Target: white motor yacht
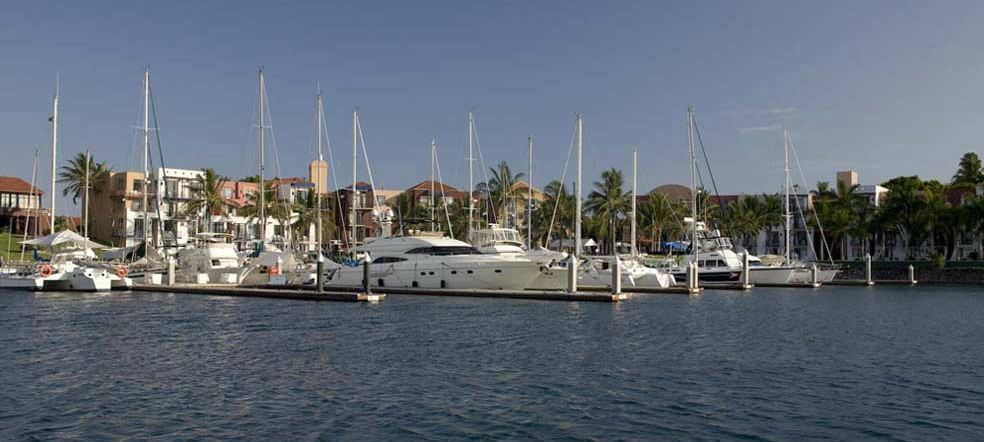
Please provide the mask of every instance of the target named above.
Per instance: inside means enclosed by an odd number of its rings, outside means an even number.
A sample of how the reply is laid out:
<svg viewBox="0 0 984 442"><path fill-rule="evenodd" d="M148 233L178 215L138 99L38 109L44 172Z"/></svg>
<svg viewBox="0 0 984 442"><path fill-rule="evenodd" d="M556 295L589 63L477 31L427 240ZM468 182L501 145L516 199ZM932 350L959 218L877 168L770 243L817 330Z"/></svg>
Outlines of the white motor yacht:
<svg viewBox="0 0 984 442"><path fill-rule="evenodd" d="M371 262L370 284L374 287L407 287L455 289L487 289L522 290L528 287L540 274L541 265L531 260L516 256L482 254L479 250L464 242L436 234L419 234L415 235L379 238L355 249L357 253L368 255ZM363 267L342 266L327 270L328 285L357 286L363 283Z"/></svg>

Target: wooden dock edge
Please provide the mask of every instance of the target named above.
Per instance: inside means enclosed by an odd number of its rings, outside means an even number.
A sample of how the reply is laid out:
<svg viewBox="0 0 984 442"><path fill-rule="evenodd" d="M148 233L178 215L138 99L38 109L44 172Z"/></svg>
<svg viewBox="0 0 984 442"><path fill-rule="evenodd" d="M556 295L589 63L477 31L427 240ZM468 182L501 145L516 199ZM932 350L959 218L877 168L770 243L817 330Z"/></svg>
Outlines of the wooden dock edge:
<svg viewBox="0 0 984 442"><path fill-rule="evenodd" d="M171 286L163 285L134 285L131 290L136 291L190 294L245 297L322 301L351 302L378 302L384 300L387 295L374 293L368 294L356 292L340 291L324 292L320 294L316 293L312 290L278 289L247 287L241 287L232 285L214 286L176 285Z"/></svg>

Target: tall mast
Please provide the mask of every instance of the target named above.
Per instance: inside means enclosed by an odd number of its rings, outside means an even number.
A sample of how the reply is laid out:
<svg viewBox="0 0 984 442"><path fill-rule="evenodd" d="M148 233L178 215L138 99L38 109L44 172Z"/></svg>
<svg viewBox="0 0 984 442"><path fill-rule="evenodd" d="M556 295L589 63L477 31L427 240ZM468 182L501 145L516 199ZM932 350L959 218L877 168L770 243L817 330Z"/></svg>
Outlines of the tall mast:
<svg viewBox="0 0 984 442"><path fill-rule="evenodd" d="M692 262L698 262L698 254L699 242L697 234L698 210L697 206L698 198L697 191L698 193L696 170L696 161L694 141L693 107L689 107L687 112L688 122L688 143L690 159L691 202L692 216L691 248L692 256Z"/></svg>
<svg viewBox="0 0 984 442"><path fill-rule="evenodd" d="M85 241L85 246L83 251L88 248L89 232L89 198L91 162L91 154L87 149L86 154L86 163L85 184L83 198L84 203L83 214L83 226Z"/></svg>
<svg viewBox="0 0 984 442"><path fill-rule="evenodd" d="M350 247L354 248L357 242L357 212L356 208L358 200L357 195L357 151L358 129L358 109L353 110L352 125L353 123L352 135L352 169L353 173L352 177L351 208L352 214Z"/></svg>
<svg viewBox="0 0 984 442"><path fill-rule="evenodd" d="M575 257L581 256L582 252L581 230L582 218L582 165L583 143L583 115L579 112L577 115L577 177L575 185L576 189L575 226Z"/></svg>
<svg viewBox="0 0 984 442"><path fill-rule="evenodd" d="M149 67L145 68L144 83L143 133L143 146L142 150L143 160L143 172L144 176L142 188L143 228L143 237L146 248L150 243L150 228L148 191L150 178L149 163Z"/></svg>
<svg viewBox="0 0 984 442"><path fill-rule="evenodd" d="M265 150L264 146L265 124L265 83L263 69L261 66L258 73L259 89L258 147L259 151L259 208L260 230L260 241L261 245L265 243L266 235L265 193L264 177L265 171Z"/></svg>
<svg viewBox="0 0 984 442"><path fill-rule="evenodd" d="M56 92L53 101L53 113L51 118L52 126L52 149L51 172L51 187L50 204L51 208L50 215L50 232L55 234L56 200L56 192L57 140L57 127L58 115L59 89L58 80L56 77Z"/></svg>
<svg viewBox="0 0 984 442"><path fill-rule="evenodd" d="M473 116L471 110L468 113L468 199L469 203L468 210L468 230L467 239L471 241L473 225L474 205L473 164L473 131Z"/></svg>
<svg viewBox="0 0 984 442"><path fill-rule="evenodd" d="M38 150L35 151L32 173L30 194L28 206L28 214L22 237L22 241L26 241L28 238L32 218L36 218L39 212L32 209L40 209L40 196L36 194L36 190L38 175L38 163L39 157ZM26 247L22 242L21 247L20 261L24 261L24 255ZM37 231L38 220L35 219L35 231ZM11 231L11 237L14 235ZM36 203L38 207L34 207Z"/></svg>
<svg viewBox="0 0 984 442"><path fill-rule="evenodd" d="M317 244L317 252L320 259L323 248L322 225L322 194L325 190L321 188L327 184L322 182L323 153L322 152L323 111L321 90L319 84L317 98L317 149L318 159L315 190L316 194L317 228L316 238Z"/></svg>
<svg viewBox="0 0 984 442"><path fill-rule="evenodd" d="M430 167L431 167L430 190L430 205L431 231L435 231L435 181L434 183L435 175L435 163L436 141L433 137L432 139L430 155L431 153L431 162Z"/></svg>
<svg viewBox="0 0 984 442"><path fill-rule="evenodd" d="M784 238L785 242L784 247L784 254L787 266L789 264L791 253L791 224L790 201L790 179L789 156L788 129L783 128L784 144L784 191L785 195L784 208L785 233Z"/></svg>
<svg viewBox="0 0 984 442"><path fill-rule="evenodd" d="M533 203L533 136L528 136L528 161L529 159L528 181L527 219L526 221L527 227L527 250L531 250L532 240Z"/></svg>
<svg viewBox="0 0 984 442"><path fill-rule="evenodd" d="M631 208L631 228L630 232L631 236L630 245L630 252L633 256L637 254L636 243L637 213L637 156L638 152L636 146L633 146L632 165L632 185Z"/></svg>

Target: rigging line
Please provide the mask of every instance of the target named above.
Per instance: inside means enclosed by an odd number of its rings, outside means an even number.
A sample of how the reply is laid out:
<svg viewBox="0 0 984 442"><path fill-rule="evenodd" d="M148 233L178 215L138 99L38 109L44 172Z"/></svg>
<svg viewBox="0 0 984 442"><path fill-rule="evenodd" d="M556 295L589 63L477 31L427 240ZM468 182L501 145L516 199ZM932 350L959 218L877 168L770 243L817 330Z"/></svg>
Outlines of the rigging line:
<svg viewBox="0 0 984 442"><path fill-rule="evenodd" d="M329 167L331 171L332 179L336 191L340 189L337 179L337 177L333 155L333 150L329 135L328 134L324 111L322 114L322 130L327 146L329 161ZM337 218L341 221L340 226L342 232L345 232L345 218L340 199L337 194L335 200L339 210ZM345 235L340 235L344 244L348 249L348 242Z"/></svg>
<svg viewBox="0 0 984 442"><path fill-rule="evenodd" d="M489 186L488 172L485 164L479 139L477 124L477 120L473 117L472 131L475 139L475 143L479 158L480 168L481 169L485 180L483 188L487 197L486 199L486 203L492 214L492 218L498 220L494 201L493 200Z"/></svg>
<svg viewBox="0 0 984 442"><path fill-rule="evenodd" d="M436 149L436 143L435 146L435 152L434 157L436 165L437 171L437 175L438 179L441 184L441 196L448 225L448 230L450 238L454 238L453 228L451 223L446 196L445 197L444 181L441 174L441 170L439 160Z"/></svg>
<svg viewBox="0 0 984 442"><path fill-rule="evenodd" d="M370 188L373 195L373 209L378 212L379 207L375 193L376 193L372 171L366 147L363 130L361 124L361 115L356 119L360 144L362 148L363 156L369 180Z"/></svg>
<svg viewBox="0 0 984 442"><path fill-rule="evenodd" d="M160 159L162 177L164 181L164 198L166 199L170 196L167 186L167 179L166 166L164 159L161 141L158 118L156 110L156 102L153 93L152 87L148 84L148 93L151 106L151 112L153 119L155 136L157 143L158 152ZM167 249L166 241L164 241L164 230L163 219L160 208L161 199L158 194L155 205L159 220L159 231L161 235L161 240L164 245L164 249ZM172 207L172 219L174 216L174 211L175 207ZM210 221L210 214L206 213L209 223ZM177 235L175 231L175 243L177 239Z"/></svg>
<svg viewBox="0 0 984 442"><path fill-rule="evenodd" d="M821 236L822 246L827 252L828 257L831 264L834 264L833 259L833 255L824 233L822 226L819 221L819 217L814 204L812 207L812 213L817 223L818 230ZM807 183L794 144L790 136L789 140L790 150L792 151L794 160L801 178L801 179L806 187ZM816 257L816 250L814 250L814 254Z"/></svg>
<svg viewBox="0 0 984 442"><path fill-rule="evenodd" d="M560 182L560 187L558 191L557 200L551 216L550 222L548 229L547 235L541 245L545 247L547 242L552 234L552 229L554 225L559 206L563 199L565 182L570 162L573 152L574 144L576 137L577 131L575 122L575 126L572 131L571 140L569 144L568 154Z"/></svg>
<svg viewBox="0 0 984 442"><path fill-rule="evenodd" d="M704 158L707 169L716 197L718 198L719 204L723 203L720 196L709 160L706 150L703 144L698 124L697 123L696 117L693 118L695 131L700 148ZM727 210L722 210L722 212L726 225L729 217ZM708 207L710 202L708 199Z"/></svg>
<svg viewBox="0 0 984 442"><path fill-rule="evenodd" d="M264 101L265 109L261 109L261 112L265 111L265 120L269 123L267 127L270 129L270 135L273 151L274 163L277 174L277 185L281 187L284 183L284 178L281 169L279 159L278 148L269 103L268 94L266 94L266 84L262 90ZM285 244L290 249L292 243L290 231L291 211L289 206L287 197L281 197L279 189L275 189L273 196L276 202L280 204L286 215L286 226L282 225L283 231L286 233Z"/></svg>

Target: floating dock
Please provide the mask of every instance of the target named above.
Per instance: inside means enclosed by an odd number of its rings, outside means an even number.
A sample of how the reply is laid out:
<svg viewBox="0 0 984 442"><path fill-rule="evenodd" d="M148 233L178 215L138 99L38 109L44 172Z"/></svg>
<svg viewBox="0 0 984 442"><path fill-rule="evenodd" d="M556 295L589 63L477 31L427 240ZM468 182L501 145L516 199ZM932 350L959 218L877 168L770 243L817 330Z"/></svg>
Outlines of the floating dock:
<svg viewBox="0 0 984 442"><path fill-rule="evenodd" d="M757 287L782 288L810 288L808 289L818 288L822 286L822 284L818 282L819 283L789 283L775 284L761 283L754 285Z"/></svg>
<svg viewBox="0 0 984 442"><path fill-rule="evenodd" d="M619 302L629 299L633 293L638 293L635 289L625 290L620 294L612 294L608 287L592 287L586 290L580 286L581 291L574 293L569 293L564 291L536 290L505 290L483 289L439 289L392 287L376 288L392 295L408 295L454 297L518 299L581 302ZM259 286L250 286L249 289L257 289L279 291L286 290L313 293L314 285L293 285L273 286L269 285ZM353 293L362 292L364 288L357 286L330 286L326 288L334 292L340 292ZM686 293L686 289L671 288L667 293Z"/></svg>
<svg viewBox="0 0 984 442"><path fill-rule="evenodd" d="M824 283L824 285L841 286L862 286L885 285L915 285L919 282L915 280L837 280Z"/></svg>
<svg viewBox="0 0 984 442"><path fill-rule="evenodd" d="M367 294L354 291L336 291L317 293L312 288L307 290L286 288L271 288L243 287L235 285L201 285L180 284L176 285L134 285L131 290L138 291L207 295L287 299L317 301L358 302L379 302L386 298L386 294Z"/></svg>

